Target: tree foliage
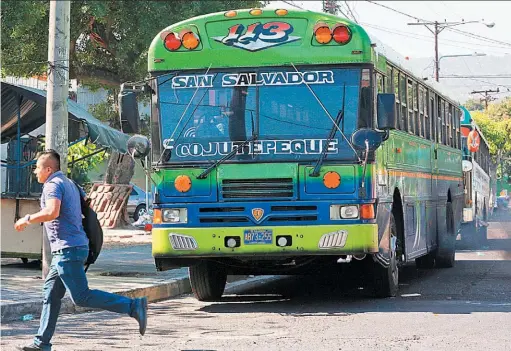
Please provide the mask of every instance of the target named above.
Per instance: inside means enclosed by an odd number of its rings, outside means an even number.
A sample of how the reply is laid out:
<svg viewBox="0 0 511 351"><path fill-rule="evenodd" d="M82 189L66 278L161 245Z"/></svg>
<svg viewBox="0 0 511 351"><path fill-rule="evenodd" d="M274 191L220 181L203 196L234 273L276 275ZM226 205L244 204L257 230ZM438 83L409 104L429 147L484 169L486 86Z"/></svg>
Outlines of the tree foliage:
<svg viewBox="0 0 511 351"><path fill-rule="evenodd" d="M233 1L186 1L182 0L164 1L106 1L74 0L71 5L70 44L70 79L77 79L84 84L118 87L121 82L140 80L146 76L147 68L147 52L152 39L164 28L183 19L207 13L239 8L245 8L261 6L262 2L249 0ZM2 38L1 47L3 55L2 75L31 76L44 74L47 70L48 44L49 1L31 0L8 0L1 2L2 18Z"/></svg>
<svg viewBox="0 0 511 351"><path fill-rule="evenodd" d="M487 111L479 111L471 112L473 118L481 130L489 144L491 156L499 168L498 175L511 171L511 97L509 97L497 103L490 104Z"/></svg>
<svg viewBox="0 0 511 351"><path fill-rule="evenodd" d="M84 185L91 182L88 176L89 171L96 169L108 158L108 154L105 152L100 152L89 157L85 157L101 149L92 144L88 144L86 145L84 141L73 145L68 150L68 176L81 185Z"/></svg>

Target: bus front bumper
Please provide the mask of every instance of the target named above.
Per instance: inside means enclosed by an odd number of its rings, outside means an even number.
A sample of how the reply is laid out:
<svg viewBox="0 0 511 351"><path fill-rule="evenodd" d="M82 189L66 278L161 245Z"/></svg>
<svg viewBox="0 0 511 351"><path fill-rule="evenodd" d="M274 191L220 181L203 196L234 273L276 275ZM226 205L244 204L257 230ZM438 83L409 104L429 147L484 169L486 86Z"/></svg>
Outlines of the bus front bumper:
<svg viewBox="0 0 511 351"><path fill-rule="evenodd" d="M378 230L376 224L358 224L354 225L335 225L256 227L228 227L200 228L168 227L152 228L152 252L154 257L206 257L278 254L289 255L324 255L374 253L378 253Z"/></svg>

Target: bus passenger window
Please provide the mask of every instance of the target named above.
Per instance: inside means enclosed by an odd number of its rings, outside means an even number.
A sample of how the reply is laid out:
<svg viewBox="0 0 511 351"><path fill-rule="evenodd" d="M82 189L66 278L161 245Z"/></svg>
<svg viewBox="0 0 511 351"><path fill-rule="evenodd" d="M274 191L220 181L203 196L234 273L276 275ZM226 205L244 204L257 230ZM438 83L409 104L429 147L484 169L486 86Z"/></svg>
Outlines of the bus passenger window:
<svg viewBox="0 0 511 351"><path fill-rule="evenodd" d="M407 101L408 113L408 129L407 129L409 133L414 134L415 130L414 115L413 116L414 111L413 100L414 102L413 93L413 88L412 81L408 79L407 92L407 97L408 97Z"/></svg>

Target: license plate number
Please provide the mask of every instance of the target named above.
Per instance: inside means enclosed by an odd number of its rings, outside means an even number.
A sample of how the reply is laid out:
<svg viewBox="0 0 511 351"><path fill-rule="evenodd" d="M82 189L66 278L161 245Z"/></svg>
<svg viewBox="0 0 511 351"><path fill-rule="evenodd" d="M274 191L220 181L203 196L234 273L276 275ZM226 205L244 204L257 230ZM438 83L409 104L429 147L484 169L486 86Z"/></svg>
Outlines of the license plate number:
<svg viewBox="0 0 511 351"><path fill-rule="evenodd" d="M244 233L244 243L248 245L253 244L272 244L273 240L273 235L272 230L245 230Z"/></svg>

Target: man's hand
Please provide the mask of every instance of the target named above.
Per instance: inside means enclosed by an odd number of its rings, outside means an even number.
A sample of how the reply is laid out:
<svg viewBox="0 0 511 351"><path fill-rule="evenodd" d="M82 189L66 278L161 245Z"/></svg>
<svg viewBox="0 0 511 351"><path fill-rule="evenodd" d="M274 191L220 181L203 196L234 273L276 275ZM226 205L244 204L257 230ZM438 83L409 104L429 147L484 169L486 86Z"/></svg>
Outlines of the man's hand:
<svg viewBox="0 0 511 351"><path fill-rule="evenodd" d="M14 228L19 232L24 230L29 224L26 218L27 217L22 217L24 218L21 218L15 223Z"/></svg>

